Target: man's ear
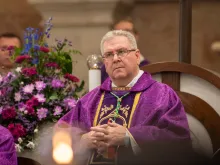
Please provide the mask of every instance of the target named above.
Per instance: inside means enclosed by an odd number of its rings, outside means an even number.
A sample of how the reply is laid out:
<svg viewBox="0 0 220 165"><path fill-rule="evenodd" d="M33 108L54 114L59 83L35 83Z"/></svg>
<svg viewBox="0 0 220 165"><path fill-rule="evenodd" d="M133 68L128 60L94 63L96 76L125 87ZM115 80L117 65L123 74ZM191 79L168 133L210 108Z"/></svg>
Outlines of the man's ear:
<svg viewBox="0 0 220 165"><path fill-rule="evenodd" d="M140 64L140 60L141 56L139 49L137 49L135 53L135 55L137 58L137 64L139 65Z"/></svg>

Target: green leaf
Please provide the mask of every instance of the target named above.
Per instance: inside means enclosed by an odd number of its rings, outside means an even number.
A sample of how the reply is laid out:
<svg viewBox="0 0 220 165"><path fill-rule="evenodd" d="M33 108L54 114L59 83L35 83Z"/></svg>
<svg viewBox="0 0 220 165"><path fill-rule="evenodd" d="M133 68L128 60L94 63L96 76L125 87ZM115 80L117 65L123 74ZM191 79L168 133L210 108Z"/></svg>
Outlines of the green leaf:
<svg viewBox="0 0 220 165"><path fill-rule="evenodd" d="M49 98L49 100L53 100L58 99L58 95L55 91Z"/></svg>
<svg viewBox="0 0 220 165"><path fill-rule="evenodd" d="M83 89L85 84L84 79L79 86L77 84L76 87L75 92L81 92Z"/></svg>
<svg viewBox="0 0 220 165"><path fill-rule="evenodd" d="M55 124L58 120L54 118L53 119L52 117L52 120Z"/></svg>

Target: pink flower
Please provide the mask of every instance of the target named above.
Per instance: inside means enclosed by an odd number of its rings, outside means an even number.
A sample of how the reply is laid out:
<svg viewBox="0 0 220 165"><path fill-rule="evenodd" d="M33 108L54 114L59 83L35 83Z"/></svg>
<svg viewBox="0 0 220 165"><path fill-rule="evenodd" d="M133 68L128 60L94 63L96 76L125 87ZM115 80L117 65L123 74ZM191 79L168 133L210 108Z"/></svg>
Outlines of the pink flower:
<svg viewBox="0 0 220 165"><path fill-rule="evenodd" d="M37 71L35 67L29 67L31 68L26 68L22 69L22 74L29 77L37 74Z"/></svg>
<svg viewBox="0 0 220 165"><path fill-rule="evenodd" d="M64 77L65 78L71 80L73 82L79 82L80 80L76 77L71 74L67 73L66 73Z"/></svg>
<svg viewBox="0 0 220 165"><path fill-rule="evenodd" d="M35 82L36 88L38 91L39 91L43 90L46 86L46 84L42 81L37 81Z"/></svg>
<svg viewBox="0 0 220 165"><path fill-rule="evenodd" d="M16 92L18 93L15 93L14 99L16 100L14 101L20 101L21 100L21 96L20 92Z"/></svg>
<svg viewBox="0 0 220 165"><path fill-rule="evenodd" d="M9 46L8 45L7 50L14 50L15 48L15 46L11 46L13 45Z"/></svg>
<svg viewBox="0 0 220 165"><path fill-rule="evenodd" d="M34 89L34 85L32 84L30 84L23 87L23 92L29 94L31 94L32 93Z"/></svg>
<svg viewBox="0 0 220 165"><path fill-rule="evenodd" d="M56 106L54 109L54 111L53 115L55 115L56 116L61 114L63 110L62 109L60 106Z"/></svg>
<svg viewBox="0 0 220 165"><path fill-rule="evenodd" d="M38 102L43 103L46 101L46 97L45 99L44 94L38 94L33 97L37 98Z"/></svg>
<svg viewBox="0 0 220 165"><path fill-rule="evenodd" d="M50 50L46 47L41 46L40 48L40 52L41 51L45 53L48 53Z"/></svg>
<svg viewBox="0 0 220 165"><path fill-rule="evenodd" d="M28 55L22 55L18 56L15 60L15 63L21 63L25 60L30 60L32 58Z"/></svg>
<svg viewBox="0 0 220 165"><path fill-rule="evenodd" d="M16 142L18 139L18 138L26 135L26 131L24 127L19 123L14 123L16 124L12 123L8 125L8 130L10 131L13 136Z"/></svg>
<svg viewBox="0 0 220 165"><path fill-rule="evenodd" d="M48 110L49 109L43 108L41 108L37 110L37 115L40 121L41 120L44 118L46 118Z"/></svg>
<svg viewBox="0 0 220 165"><path fill-rule="evenodd" d="M14 107L10 107L5 109L2 111L2 118L5 119L11 119L15 118L17 114Z"/></svg>

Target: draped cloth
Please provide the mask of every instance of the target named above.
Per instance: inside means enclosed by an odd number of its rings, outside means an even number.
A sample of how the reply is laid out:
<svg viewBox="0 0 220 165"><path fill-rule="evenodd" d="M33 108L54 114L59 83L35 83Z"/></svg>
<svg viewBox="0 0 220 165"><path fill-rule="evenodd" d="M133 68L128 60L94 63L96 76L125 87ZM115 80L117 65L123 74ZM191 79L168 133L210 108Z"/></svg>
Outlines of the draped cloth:
<svg viewBox="0 0 220 165"><path fill-rule="evenodd" d="M0 164L3 165L17 165L17 156L15 148L15 144L13 138L11 134L7 129L0 125Z"/></svg>
<svg viewBox="0 0 220 165"><path fill-rule="evenodd" d="M120 97L128 93L122 100L119 110L119 115L115 122L122 125L127 128L131 142L135 143L140 149L145 143L157 141L182 141L190 139L189 127L182 103L174 91L168 86L152 79L150 74L145 72L138 80L132 88L112 88L111 81L108 77L104 83L87 94L78 101L76 107L60 119L59 123L64 121L75 126L80 125L84 132L88 132L92 126L102 125L107 123L109 119L113 118L114 111L116 107L117 101L116 97L111 92ZM93 151L92 158L93 156L92 162L101 161L106 161L105 157L102 159L96 155ZM135 152L134 148L130 148L133 152ZM117 148L124 148L121 146L117 146Z"/></svg>

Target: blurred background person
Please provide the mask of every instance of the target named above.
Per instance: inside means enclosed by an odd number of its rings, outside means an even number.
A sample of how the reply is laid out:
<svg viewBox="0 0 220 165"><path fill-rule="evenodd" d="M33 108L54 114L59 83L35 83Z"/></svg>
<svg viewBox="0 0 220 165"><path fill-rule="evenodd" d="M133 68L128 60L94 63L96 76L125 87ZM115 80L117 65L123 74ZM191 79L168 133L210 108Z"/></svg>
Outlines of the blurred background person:
<svg viewBox="0 0 220 165"><path fill-rule="evenodd" d="M0 75L4 75L8 73L13 67L14 65L12 61L10 59L10 50L9 50L11 46L13 47L17 47L17 48L21 47L22 43L22 42L21 38L17 35L13 33L8 32L6 33L0 34L0 67Z"/></svg>
<svg viewBox="0 0 220 165"><path fill-rule="evenodd" d="M110 30L124 30L129 32L133 34L134 35L137 42L138 44L139 35L137 29L136 30L135 25L133 21L128 17L129 18L122 19L118 21L116 21L110 26ZM101 69L101 83L103 83L108 77L108 73L107 75L106 70L104 64ZM145 65L149 64L149 61L147 59L146 60L142 54L141 55L141 60L139 66L141 67Z"/></svg>

